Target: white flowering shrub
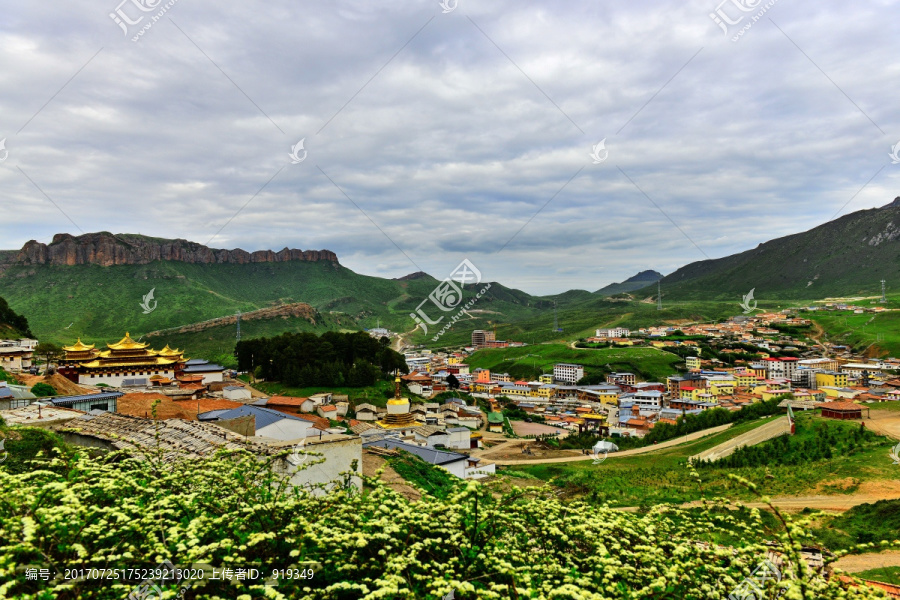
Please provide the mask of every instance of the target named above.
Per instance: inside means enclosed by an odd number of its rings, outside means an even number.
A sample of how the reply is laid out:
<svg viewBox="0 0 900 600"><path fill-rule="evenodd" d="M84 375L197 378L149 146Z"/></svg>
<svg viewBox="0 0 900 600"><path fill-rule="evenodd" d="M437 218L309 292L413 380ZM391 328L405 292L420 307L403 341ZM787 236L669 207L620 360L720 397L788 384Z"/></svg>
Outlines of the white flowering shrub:
<svg viewBox="0 0 900 600"><path fill-rule="evenodd" d="M606 599L725 599L767 555L759 537L763 526L735 519L724 510L689 513L674 507L656 507L647 514L637 515L579 503L565 504L527 489L498 496L485 484L461 481L445 500L426 495L414 503L375 480L366 480L363 493L347 487L316 498L286 486L263 460L243 452L229 452L213 458L160 465L157 461L137 461L117 452L93 459L84 455L36 461L31 472L11 473L0 469L0 597L28 599L125 598L134 591L136 581L66 581L64 568L121 568L154 567L167 560L181 567L204 563L220 567L256 567L265 572L294 565L315 571L312 579L281 580L276 587L243 581L197 581L183 595L187 598L298 598L314 600L440 599L454 589L456 600L493 599L601 600ZM835 580L807 579L801 568L781 580L791 588L781 597L789 600L873 598L876 592L863 588L841 589ZM741 534L747 545L724 548L697 542L702 537L718 531ZM49 581L28 579L27 570L44 568L60 575ZM793 526L788 524L783 546L789 560L800 548L789 539ZM177 597L177 586L164 587L163 597Z"/></svg>

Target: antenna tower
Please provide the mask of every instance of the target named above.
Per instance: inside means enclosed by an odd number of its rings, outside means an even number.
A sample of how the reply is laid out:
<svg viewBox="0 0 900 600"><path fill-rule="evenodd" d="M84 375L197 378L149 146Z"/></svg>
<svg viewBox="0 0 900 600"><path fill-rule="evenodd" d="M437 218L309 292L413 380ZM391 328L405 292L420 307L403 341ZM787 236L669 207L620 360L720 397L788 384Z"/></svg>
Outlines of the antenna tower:
<svg viewBox="0 0 900 600"><path fill-rule="evenodd" d="M240 326L241 318L241 313L239 309L236 315L236 340L240 342L241 336Z"/></svg>
<svg viewBox="0 0 900 600"><path fill-rule="evenodd" d="M886 303L886 283L884 279L882 279L881 282L881 298L880 302L882 303Z"/></svg>
<svg viewBox="0 0 900 600"><path fill-rule="evenodd" d="M662 311L661 292L660 280L658 280L658 284L657 305L657 309Z"/></svg>

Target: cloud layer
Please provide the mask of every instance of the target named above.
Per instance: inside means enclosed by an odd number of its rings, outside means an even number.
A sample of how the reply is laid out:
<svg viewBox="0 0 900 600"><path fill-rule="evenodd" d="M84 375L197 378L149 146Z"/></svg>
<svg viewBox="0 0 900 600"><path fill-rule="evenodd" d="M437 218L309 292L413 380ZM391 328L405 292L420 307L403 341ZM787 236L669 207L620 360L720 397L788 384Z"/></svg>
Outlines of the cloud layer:
<svg viewBox="0 0 900 600"><path fill-rule="evenodd" d="M900 137L900 106L892 99L900 69L890 26L899 14L897 2L817 3L815 12L791 0L779 0L755 22L751 20L767 5L754 0L715 2L449 2L447 14L437 1L215 3L203 0L142 0L102 6L84 0L53 6L23 2L11 8L0 27L5 66L0 75L0 134L10 155L0 165L3 204L0 248L16 248L31 238L47 242L55 232L110 231L189 239L217 247L331 249L355 271L390 278L422 269L442 278L466 256L490 279L534 293L557 293L571 288L596 289L650 267L666 273L694 260L731 254L832 219L834 215L885 204L897 196L898 168L887 155ZM709 16L717 10L735 21L727 36ZM597 165L588 154L604 138L608 157ZM303 138L307 158L294 165L288 153ZM123 32L109 14L140 22ZM732 38L747 23L753 24L735 43ZM136 43L130 38L152 22Z"/></svg>

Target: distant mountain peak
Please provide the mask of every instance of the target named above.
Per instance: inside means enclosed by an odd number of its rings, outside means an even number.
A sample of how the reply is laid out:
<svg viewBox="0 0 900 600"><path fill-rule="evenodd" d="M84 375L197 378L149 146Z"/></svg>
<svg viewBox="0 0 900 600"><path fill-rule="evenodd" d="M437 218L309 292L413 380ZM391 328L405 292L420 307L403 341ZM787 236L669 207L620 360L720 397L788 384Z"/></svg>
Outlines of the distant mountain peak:
<svg viewBox="0 0 900 600"><path fill-rule="evenodd" d="M398 278L394 278L395 280L400 281L406 281L428 278L432 277L430 275L422 271L418 271Z"/></svg>
<svg viewBox="0 0 900 600"><path fill-rule="evenodd" d="M285 248L277 252L270 250L248 252L241 249L215 249L189 240L156 238L135 234L114 234L104 231L76 236L66 233L55 234L49 245L33 240L27 242L18 253L7 253L7 265L14 264L31 265L42 264L61 265L94 264L105 266L128 264L146 264L157 260L204 264L303 261L323 261L338 262L337 256L329 250L302 250Z"/></svg>
<svg viewBox="0 0 900 600"><path fill-rule="evenodd" d="M654 270L644 270L620 283L612 283L593 293L603 296L611 296L616 294L625 293L642 288L653 282L663 278L662 274Z"/></svg>
<svg viewBox="0 0 900 600"><path fill-rule="evenodd" d="M656 281L662 279L663 275L655 270L645 270L631 277L623 282L624 283L652 281Z"/></svg>
<svg viewBox="0 0 900 600"><path fill-rule="evenodd" d="M879 208L882 208L880 209L895 208L900 208L900 196L898 196L890 203Z"/></svg>

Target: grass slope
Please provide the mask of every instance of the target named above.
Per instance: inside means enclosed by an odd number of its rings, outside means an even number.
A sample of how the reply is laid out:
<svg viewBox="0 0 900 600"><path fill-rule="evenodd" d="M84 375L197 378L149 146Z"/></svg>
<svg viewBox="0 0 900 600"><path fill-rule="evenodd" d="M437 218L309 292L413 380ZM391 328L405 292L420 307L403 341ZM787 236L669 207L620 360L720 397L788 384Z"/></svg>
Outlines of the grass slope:
<svg viewBox="0 0 900 600"><path fill-rule="evenodd" d="M544 372L552 372L553 364L567 362L585 365L585 375L617 371L631 371L648 380L663 380L667 376L676 372L675 365L681 361L676 355L653 348L630 348L574 349L562 344L541 344L532 346L513 348L480 350L469 357L468 362L470 369L485 368L495 372L506 372L515 378L533 379Z"/></svg>
<svg viewBox="0 0 900 600"><path fill-rule="evenodd" d="M737 298L755 288L756 298L821 298L827 296L880 294L880 280L885 279L895 287L900 275L900 230L895 223L900 223L900 204L854 212L804 232L772 240L744 252L722 258L691 263L666 276L662 281L664 297L683 299ZM645 291L654 293L649 286Z"/></svg>
<svg viewBox="0 0 900 600"><path fill-rule="evenodd" d="M699 471L702 482L702 491L692 478L686 466L687 458L764 424L779 416L736 425L719 434L653 453L612 459L595 466L589 461L514 467L546 481L551 480L571 493L615 506L631 506L664 503L678 503L714 497L726 497L750 501L755 497L745 488L729 478L728 474L736 474L756 484L762 493L772 496L795 496L807 494L840 494L853 493L863 481L891 480L896 478L896 466L885 458L885 450L890 444L882 438L883 443L867 446L852 454L839 455L827 460L812 461L802 465L734 468L710 468ZM836 423L810 414L797 414L798 434L791 439L792 444L810 439L815 423ZM837 423L840 428L848 430L859 427L857 423Z"/></svg>

